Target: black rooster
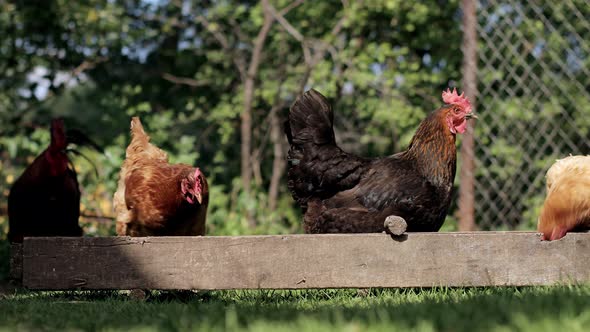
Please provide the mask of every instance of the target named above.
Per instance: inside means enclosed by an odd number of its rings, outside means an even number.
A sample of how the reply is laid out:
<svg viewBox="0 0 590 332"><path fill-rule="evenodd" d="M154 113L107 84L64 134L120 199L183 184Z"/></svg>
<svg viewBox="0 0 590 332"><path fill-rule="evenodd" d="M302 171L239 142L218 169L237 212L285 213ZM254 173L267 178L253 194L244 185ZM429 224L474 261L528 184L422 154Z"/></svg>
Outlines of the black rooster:
<svg viewBox="0 0 590 332"><path fill-rule="evenodd" d="M304 228L306 233L361 233L382 232L389 222L402 222L408 231L438 231L443 224L450 205L454 178L456 171L456 134L465 132L467 119L474 117L468 100L454 91L443 91L443 101L447 104L433 112L420 124L407 150L391 156L373 159L362 158L343 151L336 145L333 127L333 112L325 97L313 89L303 94L291 107L285 130L290 145L289 156L288 186L294 198L304 211Z"/></svg>

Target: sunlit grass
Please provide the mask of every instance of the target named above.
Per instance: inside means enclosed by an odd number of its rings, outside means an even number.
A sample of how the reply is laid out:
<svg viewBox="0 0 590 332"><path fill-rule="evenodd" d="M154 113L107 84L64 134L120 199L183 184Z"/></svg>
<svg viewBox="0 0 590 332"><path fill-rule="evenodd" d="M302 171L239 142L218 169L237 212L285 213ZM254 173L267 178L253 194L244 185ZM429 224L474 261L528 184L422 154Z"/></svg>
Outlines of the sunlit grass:
<svg viewBox="0 0 590 332"><path fill-rule="evenodd" d="M376 289L366 291L348 290L264 291L221 291L192 294L167 292L151 292L146 301L131 300L124 292L37 292L17 291L0 300L0 328L19 329L132 331L175 330L257 331L480 331L587 331L590 327L590 286L557 286L553 287L500 288L465 288L406 289L402 290Z"/></svg>

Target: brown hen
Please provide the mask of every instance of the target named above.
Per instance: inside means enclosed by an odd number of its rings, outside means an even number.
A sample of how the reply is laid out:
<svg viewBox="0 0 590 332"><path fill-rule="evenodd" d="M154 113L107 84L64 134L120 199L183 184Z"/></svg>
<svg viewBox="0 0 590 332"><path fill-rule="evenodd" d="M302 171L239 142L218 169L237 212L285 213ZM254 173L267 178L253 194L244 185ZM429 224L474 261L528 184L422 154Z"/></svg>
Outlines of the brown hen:
<svg viewBox="0 0 590 332"><path fill-rule="evenodd" d="M118 235L141 236L181 236L204 235L209 197L207 180L199 168L183 164L170 164L166 153L150 143L150 137L146 134L138 117L133 117L131 123L131 142L126 151L126 158L121 168L117 191L114 196L114 206L116 217Z"/></svg>

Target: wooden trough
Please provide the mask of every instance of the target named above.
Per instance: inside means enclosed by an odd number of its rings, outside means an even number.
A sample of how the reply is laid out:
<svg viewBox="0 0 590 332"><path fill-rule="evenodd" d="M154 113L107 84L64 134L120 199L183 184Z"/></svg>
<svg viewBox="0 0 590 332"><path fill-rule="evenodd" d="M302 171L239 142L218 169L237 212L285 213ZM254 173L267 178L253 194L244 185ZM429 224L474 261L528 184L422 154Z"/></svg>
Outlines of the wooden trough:
<svg viewBox="0 0 590 332"><path fill-rule="evenodd" d="M133 238L127 237L41 238L26 238L21 248L13 247L11 273L14 278L21 279L24 287L39 290L96 289L281 289L460 286L497 286L550 285L562 283L590 283L590 233L571 233L561 240L550 242L541 241L538 234L530 232L470 232L466 233L414 233L397 238L383 234L252 236L158 237Z"/></svg>

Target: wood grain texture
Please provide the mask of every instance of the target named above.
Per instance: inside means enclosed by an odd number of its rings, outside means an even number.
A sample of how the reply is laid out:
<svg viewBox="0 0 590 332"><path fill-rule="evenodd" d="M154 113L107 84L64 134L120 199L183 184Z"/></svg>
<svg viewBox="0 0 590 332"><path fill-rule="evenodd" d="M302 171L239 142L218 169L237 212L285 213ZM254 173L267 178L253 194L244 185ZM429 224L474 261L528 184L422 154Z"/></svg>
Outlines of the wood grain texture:
<svg viewBox="0 0 590 332"><path fill-rule="evenodd" d="M261 288L286 289L307 288L473 286L546 285L558 283L590 282L590 233L570 233L560 241L542 242L537 233L523 232L471 232L467 233L417 233L405 235L400 239L384 234L363 234L214 237L153 237L141 238L119 237L85 238L28 238L24 240L23 257L23 285L32 289L255 289Z"/></svg>
<svg viewBox="0 0 590 332"><path fill-rule="evenodd" d="M23 264L22 260L23 256L23 245L20 243L11 243L10 248L10 262L9 279L16 280L20 281L22 279L23 269L22 270Z"/></svg>

